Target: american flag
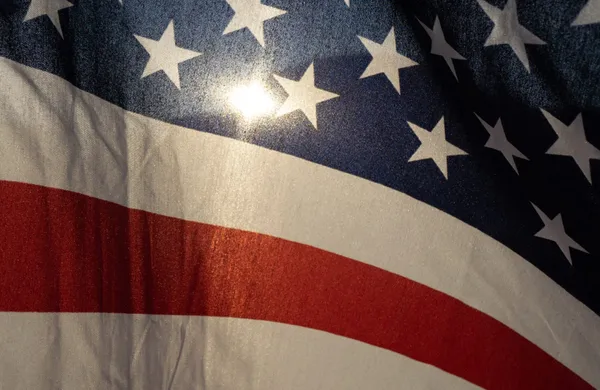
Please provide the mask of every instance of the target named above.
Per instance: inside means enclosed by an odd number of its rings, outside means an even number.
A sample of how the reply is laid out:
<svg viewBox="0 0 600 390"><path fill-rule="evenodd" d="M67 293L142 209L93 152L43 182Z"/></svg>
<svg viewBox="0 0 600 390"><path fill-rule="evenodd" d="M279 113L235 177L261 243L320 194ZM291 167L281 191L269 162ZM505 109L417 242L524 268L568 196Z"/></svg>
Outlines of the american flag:
<svg viewBox="0 0 600 390"><path fill-rule="evenodd" d="M0 0L0 389L600 389L600 0L168 0Z"/></svg>

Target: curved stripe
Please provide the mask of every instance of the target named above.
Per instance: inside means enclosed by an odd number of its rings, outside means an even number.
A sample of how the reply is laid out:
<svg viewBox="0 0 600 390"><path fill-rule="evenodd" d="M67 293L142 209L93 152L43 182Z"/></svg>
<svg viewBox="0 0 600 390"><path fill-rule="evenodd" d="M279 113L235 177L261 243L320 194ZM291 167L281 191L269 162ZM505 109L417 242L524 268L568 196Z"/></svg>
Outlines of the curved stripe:
<svg viewBox="0 0 600 390"><path fill-rule="evenodd" d="M501 323L451 297L388 271L309 246L265 235L181 220L136 210L71 192L12 182L0 182L0 235L2 242L0 257L0 311L81 312L105 312L220 316L256 319L309 327L366 342L435 366L487 389L589 389L587 383L536 346Z"/></svg>
<svg viewBox="0 0 600 390"><path fill-rule="evenodd" d="M19 181L65 189L112 201L130 207L185 219L257 232L311 245L355 259L406 277L452 296L500 321L527 338L595 386L600 387L600 318L525 260L493 239L436 209L403 194L365 180L286 155L234 140L189 130L130 113L75 88L58 77L0 58L0 77L4 88L0 98L0 111L15 114L0 116L0 179Z"/></svg>
<svg viewBox="0 0 600 390"><path fill-rule="evenodd" d="M0 313L0 346L0 387L11 390L52 388L67 389L243 389L303 390L312 389L351 390L404 388L417 389L478 389L474 385L433 367L381 349L348 339L304 328L259 321L209 317L83 314Z"/></svg>

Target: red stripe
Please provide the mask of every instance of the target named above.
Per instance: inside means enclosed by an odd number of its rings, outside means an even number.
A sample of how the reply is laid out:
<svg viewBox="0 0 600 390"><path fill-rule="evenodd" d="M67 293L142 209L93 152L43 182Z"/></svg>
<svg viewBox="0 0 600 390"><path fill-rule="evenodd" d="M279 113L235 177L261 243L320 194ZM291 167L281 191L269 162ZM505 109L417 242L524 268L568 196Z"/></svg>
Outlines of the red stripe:
<svg viewBox="0 0 600 390"><path fill-rule="evenodd" d="M590 385L531 343L501 323L447 295L410 280L369 265L308 246L264 235L176 219L131 209L75 193L19 183L0 182L0 311L81 312L107 312L226 316L265 320L304 326L348 337L391 350L438 367L488 389L591 389Z"/></svg>

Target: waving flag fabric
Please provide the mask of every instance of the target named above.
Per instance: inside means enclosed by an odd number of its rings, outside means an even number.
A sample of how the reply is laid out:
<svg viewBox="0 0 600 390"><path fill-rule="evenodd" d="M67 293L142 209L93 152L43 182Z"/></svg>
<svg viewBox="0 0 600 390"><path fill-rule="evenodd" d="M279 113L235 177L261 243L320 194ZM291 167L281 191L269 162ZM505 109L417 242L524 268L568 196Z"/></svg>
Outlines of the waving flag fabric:
<svg viewBox="0 0 600 390"><path fill-rule="evenodd" d="M459 0L443 1L331 0L309 1L277 0L2 0L0 12L0 389L585 389L600 388L600 94L600 3L596 0Z"/></svg>

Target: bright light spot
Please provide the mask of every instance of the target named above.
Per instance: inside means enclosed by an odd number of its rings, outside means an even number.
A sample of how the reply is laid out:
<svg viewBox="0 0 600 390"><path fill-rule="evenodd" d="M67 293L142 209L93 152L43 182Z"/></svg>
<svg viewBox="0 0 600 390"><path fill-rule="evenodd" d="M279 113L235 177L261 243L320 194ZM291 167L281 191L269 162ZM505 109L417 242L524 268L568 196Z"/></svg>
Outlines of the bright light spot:
<svg viewBox="0 0 600 390"><path fill-rule="evenodd" d="M270 114L273 110L275 105L272 99L261 85L257 83L239 87L233 90L230 95L230 104L235 108L241 112L246 119L252 119Z"/></svg>

